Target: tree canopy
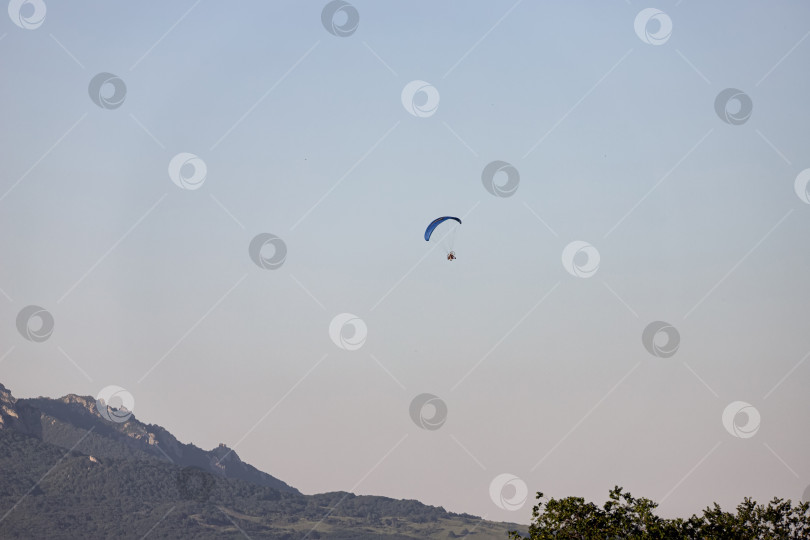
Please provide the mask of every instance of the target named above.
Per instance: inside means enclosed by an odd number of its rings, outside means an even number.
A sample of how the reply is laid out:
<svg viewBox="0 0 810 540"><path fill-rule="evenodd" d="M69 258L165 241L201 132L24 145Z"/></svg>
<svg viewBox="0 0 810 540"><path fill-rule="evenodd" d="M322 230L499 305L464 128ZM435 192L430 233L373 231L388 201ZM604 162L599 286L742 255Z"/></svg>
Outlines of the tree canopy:
<svg viewBox="0 0 810 540"><path fill-rule="evenodd" d="M694 515L687 519L666 519L655 515L654 511L658 504L648 498L636 498L618 486L610 491L609 498L601 507L580 497L552 498L545 502L543 493L537 492L538 503L533 507L532 520L526 537L517 532L509 532L512 540L585 540L596 539L657 540L798 540L810 538L810 502L801 502L794 506L790 500L775 498L766 506L747 498L736 507L736 513L723 511L717 502L703 510L702 515Z"/></svg>

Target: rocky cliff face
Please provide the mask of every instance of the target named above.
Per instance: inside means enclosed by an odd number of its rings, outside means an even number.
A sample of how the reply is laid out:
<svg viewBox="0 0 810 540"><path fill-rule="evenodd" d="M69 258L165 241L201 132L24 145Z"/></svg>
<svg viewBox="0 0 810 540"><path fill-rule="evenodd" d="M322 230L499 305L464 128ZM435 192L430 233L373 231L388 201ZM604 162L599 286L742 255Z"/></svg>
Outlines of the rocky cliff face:
<svg viewBox="0 0 810 540"><path fill-rule="evenodd" d="M13 396L10 391L0 383L0 430L5 429L11 429L27 435L39 436L39 432L38 415L37 411L33 410L26 404L18 402Z"/></svg>
<svg viewBox="0 0 810 540"><path fill-rule="evenodd" d="M19 422L19 416L15 408L16 401L8 390L0 383L0 429L7 429L11 427L13 423Z"/></svg>
<svg viewBox="0 0 810 540"><path fill-rule="evenodd" d="M298 493L296 489L242 461L234 451L223 444L212 450L206 451L194 445L180 442L168 431L160 426L142 423L133 414L124 422L115 422L104 418L99 412L95 397L70 394L59 399L37 398L18 400L0 383L0 429L11 429L40 439L46 442L89 455L107 457L164 460L182 467L195 467L228 478L234 478L284 491Z"/></svg>

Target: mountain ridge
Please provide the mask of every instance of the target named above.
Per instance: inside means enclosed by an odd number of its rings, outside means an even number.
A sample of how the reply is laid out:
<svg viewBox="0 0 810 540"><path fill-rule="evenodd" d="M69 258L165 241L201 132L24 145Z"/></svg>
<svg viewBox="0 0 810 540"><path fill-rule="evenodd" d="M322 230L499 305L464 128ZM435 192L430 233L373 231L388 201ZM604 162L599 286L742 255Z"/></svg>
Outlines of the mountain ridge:
<svg viewBox="0 0 810 540"><path fill-rule="evenodd" d="M246 533L252 538L381 538L402 540L420 538L506 538L508 530L526 530L523 525L491 522L468 514L457 514L416 501L341 492L305 495L286 483L241 461L235 452L222 443L209 451L179 441L163 427L142 422L132 415L106 420L97 408L110 406L91 397L71 394L55 399L44 397L17 399L0 382L0 538L48 537L53 538L99 537L140 538L159 525L162 531L154 536L170 538L243 538Z"/></svg>
<svg viewBox="0 0 810 540"><path fill-rule="evenodd" d="M105 419L99 412L97 399L87 396L68 394L60 398L48 398L44 397L15 399L5 386L0 385L0 403L8 424L19 431L64 448L72 448L81 435L74 428L93 431L77 444L75 451L102 457L153 458L167 460L181 467L197 467L207 472L221 475L227 478L235 478L285 491L300 492L284 482L242 461L237 454L223 443L210 450L204 450L192 444L182 443L162 426L143 423L132 414L123 422L113 422ZM129 452L123 451L120 446L104 444L103 438L125 445ZM0 420L0 430L4 426Z"/></svg>

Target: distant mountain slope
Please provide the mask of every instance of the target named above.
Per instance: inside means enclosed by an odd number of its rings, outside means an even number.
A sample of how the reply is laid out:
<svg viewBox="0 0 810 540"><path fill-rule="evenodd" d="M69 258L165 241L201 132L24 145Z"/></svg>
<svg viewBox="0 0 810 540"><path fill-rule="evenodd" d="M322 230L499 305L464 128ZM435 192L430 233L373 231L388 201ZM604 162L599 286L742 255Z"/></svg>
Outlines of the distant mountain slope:
<svg viewBox="0 0 810 540"><path fill-rule="evenodd" d="M488 522L471 515L453 513L415 501L337 492L308 496L240 461L232 451L219 468L211 463L229 451L223 446L208 452L179 442L163 427L142 424L133 417L119 425L100 418L93 399L73 395L57 400L42 398L17 400L0 384L0 538L182 538L263 538L284 539L317 538L359 539L370 538L401 539L434 538L507 539L507 530L527 528L513 524Z"/></svg>
<svg viewBox="0 0 810 540"><path fill-rule="evenodd" d="M72 448L81 439L75 450L84 454L113 458L153 458L170 462L181 467L192 466L229 478L234 478L284 491L299 492L284 482L241 461L236 453L222 444L213 450L205 451L191 444L183 444L161 426L144 424L133 415L125 423L115 423L102 418L96 407L96 400L91 397L71 394L59 399L40 398L16 400L0 383L0 412L0 419L7 415L9 427L67 449ZM86 432L92 429L91 433L82 439Z"/></svg>

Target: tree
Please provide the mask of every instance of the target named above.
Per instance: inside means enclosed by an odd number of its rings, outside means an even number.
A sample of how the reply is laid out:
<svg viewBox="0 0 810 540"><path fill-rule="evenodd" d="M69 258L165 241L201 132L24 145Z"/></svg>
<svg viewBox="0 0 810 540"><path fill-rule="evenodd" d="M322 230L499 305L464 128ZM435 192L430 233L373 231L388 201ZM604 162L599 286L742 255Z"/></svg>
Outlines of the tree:
<svg viewBox="0 0 810 540"><path fill-rule="evenodd" d="M702 516L694 515L688 519L666 519L655 515L654 511L658 504L647 498L635 498L618 486L610 491L609 499L602 507L578 497L569 497L559 500L552 498L543 503L543 493L537 492L538 503L533 507L532 518L527 538L515 531L508 533L512 540L589 540L593 539L664 540L796 540L810 538L810 503L804 502L794 506L791 501L774 498L767 506L759 505L748 497L738 506L736 513L725 512L716 504L704 510Z"/></svg>

